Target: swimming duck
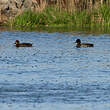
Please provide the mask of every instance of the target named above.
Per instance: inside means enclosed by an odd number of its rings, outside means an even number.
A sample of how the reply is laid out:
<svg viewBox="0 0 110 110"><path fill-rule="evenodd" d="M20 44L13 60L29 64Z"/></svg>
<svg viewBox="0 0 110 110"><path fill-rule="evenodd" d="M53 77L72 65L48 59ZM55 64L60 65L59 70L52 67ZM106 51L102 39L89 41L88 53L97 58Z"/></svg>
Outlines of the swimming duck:
<svg viewBox="0 0 110 110"><path fill-rule="evenodd" d="M77 39L75 43L77 43L76 47L78 48L83 47L93 47L94 45L95 44L87 43L81 43L81 40L79 39Z"/></svg>
<svg viewBox="0 0 110 110"><path fill-rule="evenodd" d="M30 43L20 43L19 40L17 40L15 41L16 47L32 47L32 44Z"/></svg>

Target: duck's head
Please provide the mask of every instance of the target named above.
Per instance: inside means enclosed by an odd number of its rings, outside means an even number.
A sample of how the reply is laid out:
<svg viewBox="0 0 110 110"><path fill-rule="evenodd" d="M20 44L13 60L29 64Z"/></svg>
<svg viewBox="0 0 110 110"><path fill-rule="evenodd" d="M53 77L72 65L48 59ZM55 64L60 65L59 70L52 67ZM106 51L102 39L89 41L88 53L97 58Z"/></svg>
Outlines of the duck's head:
<svg viewBox="0 0 110 110"><path fill-rule="evenodd" d="M75 43L79 43L80 45L81 41L80 38L79 40L78 38Z"/></svg>
<svg viewBox="0 0 110 110"><path fill-rule="evenodd" d="M15 44L19 44L20 43L18 39L17 41L16 39Z"/></svg>

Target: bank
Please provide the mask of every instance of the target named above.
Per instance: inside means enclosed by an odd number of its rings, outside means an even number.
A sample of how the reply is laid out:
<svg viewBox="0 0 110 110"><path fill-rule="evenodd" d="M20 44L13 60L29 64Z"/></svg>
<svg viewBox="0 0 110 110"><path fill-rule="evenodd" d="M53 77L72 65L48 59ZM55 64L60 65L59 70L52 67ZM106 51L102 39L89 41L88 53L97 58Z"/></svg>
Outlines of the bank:
<svg viewBox="0 0 110 110"><path fill-rule="evenodd" d="M1 11L1 25L7 25L8 27L15 28L19 28L24 29L24 27L29 28L41 28L41 27L45 29L48 28L67 28L68 30L72 28L88 30L97 30L102 31L108 30L109 32L110 24L110 6L105 4L99 5L96 9L96 7L90 9L74 10L67 10L62 8L62 9L57 5L48 5L48 7L45 3L40 6L36 6L38 5L35 1L37 0L26 0L28 1L22 0L23 1L19 0L18 1L17 3L15 0L2 0L6 2L2 2L3 7ZM39 8L34 8L37 7ZM7 6L6 4L7 2ZM4 4L6 5L3 5Z"/></svg>

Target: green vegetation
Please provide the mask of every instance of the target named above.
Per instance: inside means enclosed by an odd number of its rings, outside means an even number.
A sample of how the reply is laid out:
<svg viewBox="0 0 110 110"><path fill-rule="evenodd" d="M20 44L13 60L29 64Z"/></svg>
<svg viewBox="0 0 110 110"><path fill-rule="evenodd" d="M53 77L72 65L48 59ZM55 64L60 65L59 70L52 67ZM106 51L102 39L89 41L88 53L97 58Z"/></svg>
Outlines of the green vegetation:
<svg viewBox="0 0 110 110"><path fill-rule="evenodd" d="M100 13L103 20L103 25L110 26L110 6L103 5L99 10Z"/></svg>
<svg viewBox="0 0 110 110"><path fill-rule="evenodd" d="M78 11L74 11L70 13L69 12L65 10L59 11L60 10L54 7L49 7L51 6L44 8L46 9L41 12L34 12L29 10L25 11L20 15L14 18L12 22L10 22L11 25L15 27L36 27L41 26L52 27L50 26L57 27L66 27L64 26L71 27L85 27L94 28L98 27L103 28L104 26L109 27L110 27L110 7L106 5L101 5L98 9L86 10Z"/></svg>

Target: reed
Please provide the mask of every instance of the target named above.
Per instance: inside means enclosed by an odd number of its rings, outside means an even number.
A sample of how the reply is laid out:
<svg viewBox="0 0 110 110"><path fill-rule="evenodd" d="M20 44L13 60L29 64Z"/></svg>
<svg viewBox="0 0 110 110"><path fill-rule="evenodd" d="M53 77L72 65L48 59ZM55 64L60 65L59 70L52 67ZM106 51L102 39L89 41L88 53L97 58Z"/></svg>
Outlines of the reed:
<svg viewBox="0 0 110 110"><path fill-rule="evenodd" d="M103 22L103 25L110 26L110 6L106 5L102 5L99 10L99 14L100 13L103 20L102 24Z"/></svg>
<svg viewBox="0 0 110 110"><path fill-rule="evenodd" d="M34 8L31 10L35 11L40 12L44 10L46 8L47 4L46 0L33 0Z"/></svg>
<svg viewBox="0 0 110 110"><path fill-rule="evenodd" d="M57 5L60 10L61 12L61 10L65 10L69 12L72 12L77 10L78 11L87 10L85 9L92 10L93 8L97 8L101 6L101 5L105 5L105 4L109 6L110 6L110 0L57 0Z"/></svg>
<svg viewBox="0 0 110 110"><path fill-rule="evenodd" d="M98 26L102 27L105 26L109 27L110 25L110 12L109 2L102 4L101 0L100 3L101 4L96 4L100 2L96 1L98 2L92 2L95 0L80 0L81 4L78 6L78 0L57 0L56 4L52 5L53 6L49 5L48 7L47 3L43 3L45 4L45 9L43 5L41 9L42 10L29 10L23 11L25 12L20 15L15 17L13 21L11 23L12 26L25 26L34 27L43 25L44 26L67 26L84 27L91 27ZM82 2L84 2L83 4L82 6ZM80 5L80 8L77 7L79 7ZM87 2L88 1L90 2Z"/></svg>

